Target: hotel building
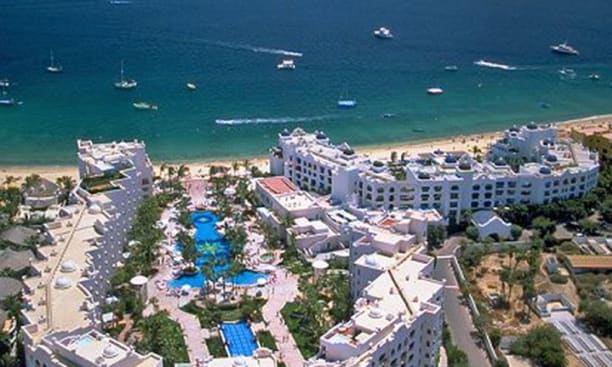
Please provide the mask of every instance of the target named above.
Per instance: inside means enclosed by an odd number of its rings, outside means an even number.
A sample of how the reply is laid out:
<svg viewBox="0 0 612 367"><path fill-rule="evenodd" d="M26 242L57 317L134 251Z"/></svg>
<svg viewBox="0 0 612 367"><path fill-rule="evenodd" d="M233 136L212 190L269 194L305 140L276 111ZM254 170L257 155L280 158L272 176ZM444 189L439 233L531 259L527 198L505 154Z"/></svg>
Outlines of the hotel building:
<svg viewBox="0 0 612 367"><path fill-rule="evenodd" d="M368 207L390 209L436 209L452 222L459 220L461 211L487 209L496 207L523 204L540 204L562 199L580 197L596 186L598 174L598 155L572 140L557 138L557 130L549 125L530 124L519 128L511 128L506 131L503 138L490 146L489 153L484 157L475 156L466 152L449 152L435 151L400 161L390 162L373 161L363 155L359 155L347 144L334 145L323 132L307 133L298 128L291 132L285 130L279 134L278 146L271 149L270 166L272 174L285 176L302 189L330 194L333 201Z"/></svg>
<svg viewBox="0 0 612 367"><path fill-rule="evenodd" d="M21 311L26 324L22 329L26 367L85 366L162 367L162 358L154 354L141 355L129 347L97 331L101 321L100 306L104 301L114 269L127 254L123 253L126 239L141 201L152 193L153 167L147 156L144 144L138 141L103 144L95 144L90 141L78 141L79 185L71 195L71 204L62 208L56 221L45 225L53 244L39 248L43 259L35 261L32 265L37 275L25 280L26 290L25 295L26 307Z"/></svg>

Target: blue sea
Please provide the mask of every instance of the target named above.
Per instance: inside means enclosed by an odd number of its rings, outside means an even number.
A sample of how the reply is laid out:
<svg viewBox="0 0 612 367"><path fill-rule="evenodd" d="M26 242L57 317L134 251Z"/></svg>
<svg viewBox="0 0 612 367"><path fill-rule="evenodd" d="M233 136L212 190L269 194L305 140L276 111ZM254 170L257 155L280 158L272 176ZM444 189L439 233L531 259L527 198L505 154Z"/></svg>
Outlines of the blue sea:
<svg viewBox="0 0 612 367"><path fill-rule="evenodd" d="M568 0L510 1L474 0L300 0L174 0L136 0L115 6L104 0L0 0L0 79L8 78L15 84L8 95L23 102L22 106L0 107L0 165L25 164L74 164L75 139L145 139L150 154L155 161L202 160L265 154L282 128L324 129L333 139L357 145L380 144L494 130L529 121L551 121L612 112L612 2L605 0L572 1ZM126 76L139 80L139 86L133 91L115 91L112 83L118 79L121 60L125 62ZM550 53L549 46L566 40L582 52L579 57L564 57ZM51 48L65 72L59 75L45 74ZM371 35L379 26L390 26L396 39L382 42ZM472 63L480 58L518 68L511 71L476 66ZM276 63L293 54L298 68L294 72L276 70ZM338 110L335 103L340 96L358 100L356 109ZM144 100L159 104L159 111L137 111L131 103ZM562 79L557 70L568 66L576 71L575 79ZM442 87L446 93L435 98L424 93L430 87ZM197 83L198 90L190 93L184 85L189 81ZM444 65L458 65L458 72L444 72ZM588 79L593 72L601 75L599 82ZM395 118L382 119L384 113L395 114Z"/></svg>

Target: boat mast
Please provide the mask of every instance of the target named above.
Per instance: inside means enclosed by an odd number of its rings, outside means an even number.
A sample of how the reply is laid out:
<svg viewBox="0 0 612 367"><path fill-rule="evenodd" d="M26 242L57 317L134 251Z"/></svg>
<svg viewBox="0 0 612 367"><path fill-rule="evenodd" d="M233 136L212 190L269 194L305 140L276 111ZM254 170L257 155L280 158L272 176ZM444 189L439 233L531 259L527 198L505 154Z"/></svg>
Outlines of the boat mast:
<svg viewBox="0 0 612 367"><path fill-rule="evenodd" d="M50 51L50 66L53 67L54 65L54 56L52 48Z"/></svg>
<svg viewBox="0 0 612 367"><path fill-rule="evenodd" d="M120 77L121 82L125 81L124 80L124 60L121 60L121 64Z"/></svg>

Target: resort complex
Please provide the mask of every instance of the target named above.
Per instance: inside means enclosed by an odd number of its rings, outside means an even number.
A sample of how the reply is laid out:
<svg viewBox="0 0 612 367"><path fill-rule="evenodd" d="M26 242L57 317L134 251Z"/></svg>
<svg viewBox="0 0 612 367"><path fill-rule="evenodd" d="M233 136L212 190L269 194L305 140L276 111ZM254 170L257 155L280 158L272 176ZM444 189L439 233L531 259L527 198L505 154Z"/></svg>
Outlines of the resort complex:
<svg viewBox="0 0 612 367"><path fill-rule="evenodd" d="M291 132L284 130L279 136L278 146L271 150L270 167L272 174L285 176L300 188L330 194L333 202L388 209L399 208L436 209L451 222L460 221L460 212L523 204L540 204L562 199L581 197L596 185L599 165L597 154L570 140L558 139L556 129L549 125L530 124L519 128L512 128L506 131L504 138L491 145L487 155L462 151L446 151L437 150L414 157L395 156L388 162L370 159L366 156L358 154L347 144L334 145L323 132L307 133L298 128Z"/></svg>
<svg viewBox="0 0 612 367"><path fill-rule="evenodd" d="M560 348L591 367L607 366L612 359L605 332L583 328L575 315L595 306L580 303L573 291L596 278L598 299L589 295L589 302L604 302L610 289L605 277L594 278L588 274L609 274L611 250L608 229L602 223L611 219L605 183L610 173L599 173L598 154L574 140L559 137L554 126L531 124L509 129L483 151L448 151L412 154L390 152L388 161L357 153L345 143L334 146L323 132L307 133L299 128L279 133L279 145L271 150L269 174L247 161L226 166L211 165L207 172L191 172L188 166L162 165L156 173L142 142L77 142L78 180L63 177L54 183L35 175L27 177L19 190L6 179L0 198L5 221L0 231L0 301L3 330L23 346L23 363L28 367L104 366L109 367L365 367L373 366L438 367L466 365L507 366L514 354L531 357L525 334L542 332ZM513 343L500 343L500 333L511 336ZM572 280L574 288L556 286ZM546 256L544 248L558 248ZM468 357L453 342L467 349Z"/></svg>

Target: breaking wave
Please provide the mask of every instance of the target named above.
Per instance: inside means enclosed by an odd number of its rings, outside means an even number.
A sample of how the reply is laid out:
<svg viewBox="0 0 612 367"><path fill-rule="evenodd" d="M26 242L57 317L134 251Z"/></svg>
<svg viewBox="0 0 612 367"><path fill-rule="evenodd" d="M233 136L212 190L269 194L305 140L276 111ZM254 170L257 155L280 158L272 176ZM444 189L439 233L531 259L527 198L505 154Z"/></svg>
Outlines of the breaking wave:
<svg viewBox="0 0 612 367"><path fill-rule="evenodd" d="M486 67L499 69L511 71L513 70L517 70L518 68L514 66L503 64L487 61L482 59L474 62L475 65Z"/></svg>
<svg viewBox="0 0 612 367"><path fill-rule="evenodd" d="M297 57L301 57L304 55L300 52L294 51L281 49L262 47L254 46L246 44L237 44L226 42L217 41L217 42L212 43L218 46L238 50L242 50L249 51L257 53L264 53L280 55Z"/></svg>
<svg viewBox="0 0 612 367"><path fill-rule="evenodd" d="M214 123L221 125L231 125L254 124L274 124L293 123L297 123L319 121L326 120L332 118L332 116L326 116L302 117L290 117L268 118L255 118L233 119L216 119Z"/></svg>

